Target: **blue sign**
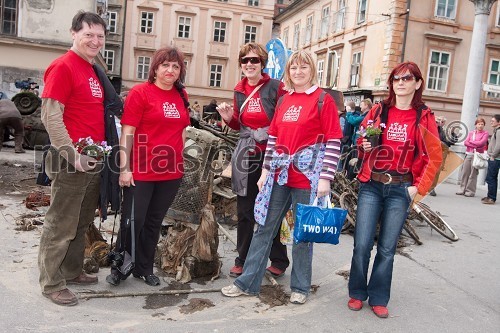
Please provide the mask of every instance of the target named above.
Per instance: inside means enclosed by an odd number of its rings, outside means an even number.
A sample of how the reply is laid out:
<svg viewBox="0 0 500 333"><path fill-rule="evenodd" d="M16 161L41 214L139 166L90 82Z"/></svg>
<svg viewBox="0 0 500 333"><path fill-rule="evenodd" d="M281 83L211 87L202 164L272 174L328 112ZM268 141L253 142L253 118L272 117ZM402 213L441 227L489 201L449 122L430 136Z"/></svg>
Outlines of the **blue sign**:
<svg viewBox="0 0 500 333"><path fill-rule="evenodd" d="M269 41L266 45L266 49L268 53L268 60L264 71L272 78L280 80L283 76L285 67L289 54L289 53L284 44L280 39L274 38Z"/></svg>

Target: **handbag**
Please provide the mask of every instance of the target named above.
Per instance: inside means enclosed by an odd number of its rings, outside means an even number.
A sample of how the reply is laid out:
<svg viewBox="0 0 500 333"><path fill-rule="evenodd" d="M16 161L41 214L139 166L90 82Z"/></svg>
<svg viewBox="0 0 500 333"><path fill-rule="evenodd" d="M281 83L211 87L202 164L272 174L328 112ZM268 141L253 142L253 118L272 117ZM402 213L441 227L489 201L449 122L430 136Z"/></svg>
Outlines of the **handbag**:
<svg viewBox="0 0 500 333"><path fill-rule="evenodd" d="M312 205L297 204L297 209L294 230L294 243L306 242L338 244L341 230L347 215L347 210L339 208L332 208L330 197L322 202L326 201L326 205L318 206L318 198L316 198Z"/></svg>
<svg viewBox="0 0 500 333"><path fill-rule="evenodd" d="M488 156L486 152L482 153L475 151L473 157L472 166L476 169L483 169L487 167L488 165Z"/></svg>

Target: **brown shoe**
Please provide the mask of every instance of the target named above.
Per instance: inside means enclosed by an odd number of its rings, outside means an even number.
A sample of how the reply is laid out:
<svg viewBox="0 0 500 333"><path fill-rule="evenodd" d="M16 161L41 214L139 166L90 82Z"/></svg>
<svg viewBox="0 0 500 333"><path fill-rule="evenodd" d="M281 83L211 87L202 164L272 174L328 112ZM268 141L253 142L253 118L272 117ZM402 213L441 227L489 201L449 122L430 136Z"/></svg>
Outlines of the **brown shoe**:
<svg viewBox="0 0 500 333"><path fill-rule="evenodd" d="M495 201L492 199L488 197L489 198L487 198L483 200L482 201L483 204L495 204Z"/></svg>
<svg viewBox="0 0 500 333"><path fill-rule="evenodd" d="M67 288L62 290L49 293L43 293L44 296L49 299L54 303L58 305L65 306L73 306L78 304L78 300L75 294L68 289Z"/></svg>
<svg viewBox="0 0 500 333"><path fill-rule="evenodd" d="M98 279L97 277L88 275L84 272L82 272L79 276L73 279L65 281L67 285L91 285L96 284L98 283Z"/></svg>

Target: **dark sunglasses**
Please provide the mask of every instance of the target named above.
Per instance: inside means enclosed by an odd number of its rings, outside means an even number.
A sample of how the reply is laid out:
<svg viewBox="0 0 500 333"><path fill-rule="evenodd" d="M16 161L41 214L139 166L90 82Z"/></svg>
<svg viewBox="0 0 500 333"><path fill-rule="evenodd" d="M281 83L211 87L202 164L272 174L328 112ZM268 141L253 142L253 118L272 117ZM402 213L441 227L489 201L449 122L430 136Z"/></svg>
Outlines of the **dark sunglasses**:
<svg viewBox="0 0 500 333"><path fill-rule="evenodd" d="M241 64L247 64L249 61L252 64L259 64L261 61L259 57L244 57L246 58L241 58L240 61Z"/></svg>
<svg viewBox="0 0 500 333"><path fill-rule="evenodd" d="M403 76L395 75L393 77L393 83L397 83L402 80L404 82L412 81L415 77L415 76L411 74L408 74Z"/></svg>

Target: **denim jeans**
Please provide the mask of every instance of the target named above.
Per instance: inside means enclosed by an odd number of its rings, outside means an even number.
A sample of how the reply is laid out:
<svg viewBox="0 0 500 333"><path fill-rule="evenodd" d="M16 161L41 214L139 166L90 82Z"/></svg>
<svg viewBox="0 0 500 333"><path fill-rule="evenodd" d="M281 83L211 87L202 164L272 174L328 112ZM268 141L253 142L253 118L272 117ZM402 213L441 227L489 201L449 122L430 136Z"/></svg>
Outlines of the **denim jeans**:
<svg viewBox="0 0 500 333"><path fill-rule="evenodd" d="M411 201L407 188L412 184L406 183L385 185L379 182L371 181L365 183L361 183L358 198L356 224L354 236L354 245L349 282L349 297L361 300L369 299L370 306L386 306L389 302L393 268L394 255L401 230L408 214L408 208ZM380 228L377 243L377 250L370 278L368 284L368 269L376 231L376 227L380 218Z"/></svg>
<svg viewBox="0 0 500 333"><path fill-rule="evenodd" d="M295 213L297 203L309 204L310 198L310 190L293 188L279 185L275 182L272 191L266 221L263 226L258 225L251 242L250 247L243 269L243 274L236 279L234 284L244 291L253 295L257 295L260 291L262 281L264 277L267 263L273 240L281 225L283 219L291 204ZM308 296L310 290L312 270L312 257L313 243L299 243L293 245L292 252L292 258L293 262L291 276L291 290Z"/></svg>
<svg viewBox="0 0 500 333"><path fill-rule="evenodd" d="M489 159L488 164L487 175L485 181L488 185L488 188L487 197L493 200L494 201L496 201L498 188L498 175L500 167L500 160L497 159L492 161L490 160Z"/></svg>

